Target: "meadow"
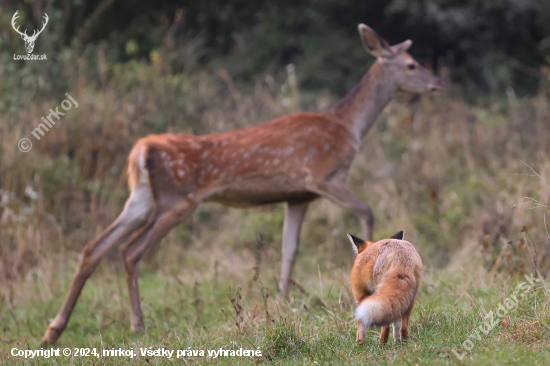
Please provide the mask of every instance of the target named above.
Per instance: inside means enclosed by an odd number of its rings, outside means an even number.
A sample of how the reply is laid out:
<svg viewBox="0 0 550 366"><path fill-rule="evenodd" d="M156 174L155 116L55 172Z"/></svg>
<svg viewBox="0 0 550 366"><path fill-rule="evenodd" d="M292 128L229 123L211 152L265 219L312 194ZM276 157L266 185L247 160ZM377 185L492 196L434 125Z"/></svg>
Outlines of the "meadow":
<svg viewBox="0 0 550 366"><path fill-rule="evenodd" d="M260 357L186 357L180 360L151 356L97 358L79 357L36 358L28 361L9 355L12 349L40 349L40 338L61 304L79 261L82 247L117 217L128 194L125 169L127 154L138 137L166 131L202 134L244 127L300 110L323 111L338 101L329 91L301 92L292 77L278 78L266 73L250 89L238 85L223 68L216 73L189 71L174 74L168 71L171 56L161 52L151 54L151 62L131 61L123 65L108 63L100 48L93 62L67 51L60 66L71 95L79 104L37 142L30 134L41 118L64 99L64 94L48 93L50 85L35 74L24 75L19 94L7 92L17 78L1 68L3 102L0 129L0 360L5 365L88 364L293 364L498 365L549 364L550 320L548 291L542 281L514 305L487 333L472 332L486 321L482 313L494 311L512 294L525 275L547 275L549 245L544 216L549 195L550 90L543 87L531 98L492 98L477 104L464 103L458 86L449 86L441 95L399 95L386 109L365 141L348 177L348 187L372 205L376 218L375 239L384 238L403 228L425 263L424 281L411 320L411 338L407 343L378 347L376 329L370 331L367 345L355 345L354 301L349 290L349 273L354 257L345 233L359 234L360 224L352 213L321 199L312 204L307 214L290 295L285 301L276 301L283 213L282 204L243 210L205 203L149 253L141 268L140 287L147 332L132 335L129 325L129 304L120 252L113 251L88 281L67 328L54 348L134 349L139 355L139 348L179 350L240 349L262 350ZM23 154L16 143L24 137L34 140L32 150ZM461 361L452 350L461 355L468 338L474 344Z"/></svg>

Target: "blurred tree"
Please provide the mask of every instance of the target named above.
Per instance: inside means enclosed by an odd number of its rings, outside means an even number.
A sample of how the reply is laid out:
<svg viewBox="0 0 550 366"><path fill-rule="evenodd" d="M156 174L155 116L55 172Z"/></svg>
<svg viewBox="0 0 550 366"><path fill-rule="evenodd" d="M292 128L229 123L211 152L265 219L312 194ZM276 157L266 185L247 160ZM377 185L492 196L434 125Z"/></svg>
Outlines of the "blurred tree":
<svg viewBox="0 0 550 366"><path fill-rule="evenodd" d="M467 93L477 91L502 92L508 87L513 87L519 96L537 91L541 79L540 66L550 65L550 2L541 0L389 0L360 2L348 0L279 0L275 1L245 0L140 0L31 0L27 1L1 0L2 12L0 28L6 30L11 27L7 21L16 9L26 14L22 19L28 27L37 27L45 10L52 20L48 37L48 51L60 53L69 46L82 54L103 42L107 42L107 57L109 62L125 62L131 59L148 59L151 51L162 46L173 49L200 36L203 41L195 59L198 66L215 68L222 66L239 82L248 84L267 71L284 76L284 66L295 63L299 82L302 89L316 91L327 88L340 96L357 82L373 60L363 52L356 30L357 23L363 22L375 29L392 44L411 38L415 42L410 53L435 68L444 62L450 67L453 80L462 84ZM185 61L176 59L172 61L173 72L181 72L185 67ZM13 48L7 47L2 52L13 53ZM13 31L9 37L17 37Z"/></svg>

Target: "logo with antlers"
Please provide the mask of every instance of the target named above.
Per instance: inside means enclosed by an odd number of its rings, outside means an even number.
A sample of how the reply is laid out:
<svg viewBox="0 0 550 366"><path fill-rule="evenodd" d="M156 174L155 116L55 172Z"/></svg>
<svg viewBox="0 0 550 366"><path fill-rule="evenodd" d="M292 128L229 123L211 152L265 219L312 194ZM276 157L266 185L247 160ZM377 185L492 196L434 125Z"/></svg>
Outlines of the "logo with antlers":
<svg viewBox="0 0 550 366"><path fill-rule="evenodd" d="M12 18L11 24L13 28L16 32L20 34L25 43L25 47L28 54L32 53L37 38L42 32L47 24L49 19L46 13L43 17L45 20L43 23L42 29L39 31L34 30L31 36L26 35L27 30L24 32L19 31L19 25L16 29L16 20L18 17L18 11L16 11Z"/></svg>

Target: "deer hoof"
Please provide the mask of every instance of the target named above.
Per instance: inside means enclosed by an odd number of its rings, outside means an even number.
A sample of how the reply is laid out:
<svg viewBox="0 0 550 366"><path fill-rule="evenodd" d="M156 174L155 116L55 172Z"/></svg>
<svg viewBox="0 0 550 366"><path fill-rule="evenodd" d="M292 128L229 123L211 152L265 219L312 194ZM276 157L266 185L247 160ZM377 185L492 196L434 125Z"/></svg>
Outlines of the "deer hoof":
<svg viewBox="0 0 550 366"><path fill-rule="evenodd" d="M132 332L137 333L139 333L143 332L145 327L144 326L143 322L138 322L140 323L133 323L131 324L131 328Z"/></svg>
<svg viewBox="0 0 550 366"><path fill-rule="evenodd" d="M63 330L64 329L59 329L55 328L50 325L47 330L46 333L42 339L42 346L52 345L53 344L57 341L61 334Z"/></svg>

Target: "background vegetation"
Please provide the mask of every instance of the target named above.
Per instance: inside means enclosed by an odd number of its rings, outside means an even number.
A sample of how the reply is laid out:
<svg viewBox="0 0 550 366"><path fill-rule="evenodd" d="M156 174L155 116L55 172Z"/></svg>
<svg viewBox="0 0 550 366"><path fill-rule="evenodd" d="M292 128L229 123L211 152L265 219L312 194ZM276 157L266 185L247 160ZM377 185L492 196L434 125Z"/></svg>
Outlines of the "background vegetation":
<svg viewBox="0 0 550 366"><path fill-rule="evenodd" d="M89 281L59 347L155 347L178 348L261 347L264 355L259 361L286 364L336 363L344 359L357 364L452 364L458 362L451 350L461 344L480 321L479 309L495 309L525 273L547 274L549 245L543 217L546 208L519 204L528 196L545 205L550 194L550 90L549 86L550 6L542 1L473 1L363 2L329 1L293 2L228 1L174 2L84 1L1 1L0 15L0 298L0 361L20 364L8 354L12 347L36 349L50 317L55 315L67 290L84 245L116 218L127 197L125 165L130 146L143 135L168 131L204 134L244 127L300 110L324 111L357 82L373 60L363 50L355 30L358 22L369 24L392 43L413 38L412 53L446 80L449 88L440 96L399 95L386 109L363 145L349 176L348 186L374 207L377 239L403 229L418 249L426 265L425 283L412 319L414 330L410 344L377 348L374 339L365 347L354 346L353 306L347 283L353 257L344 233L360 231L355 215L324 201L314 202L307 215L294 279L297 283L287 303L275 304L283 214L281 204L244 211L205 204L149 254L142 268L141 284L147 335L129 334L129 310L120 255L115 250ZM524 299L515 313L474 348L474 364L543 364L548 361L550 315L546 295ZM37 41L34 54L47 54L48 61L13 61L13 54L24 54L23 42L9 24L15 10L20 10L22 28L38 28L45 10L51 21ZM30 134L50 108L58 106L67 91L80 103L38 142ZM18 151L17 140L30 137L35 145L28 154ZM293 85L285 66L294 62L299 85ZM186 363L234 363L234 359L220 361L187 359ZM62 358L58 362L92 363L98 360ZM239 300L243 310L232 305L231 298ZM166 361L154 358L146 362L162 364ZM240 285L242 300L235 296Z"/></svg>

